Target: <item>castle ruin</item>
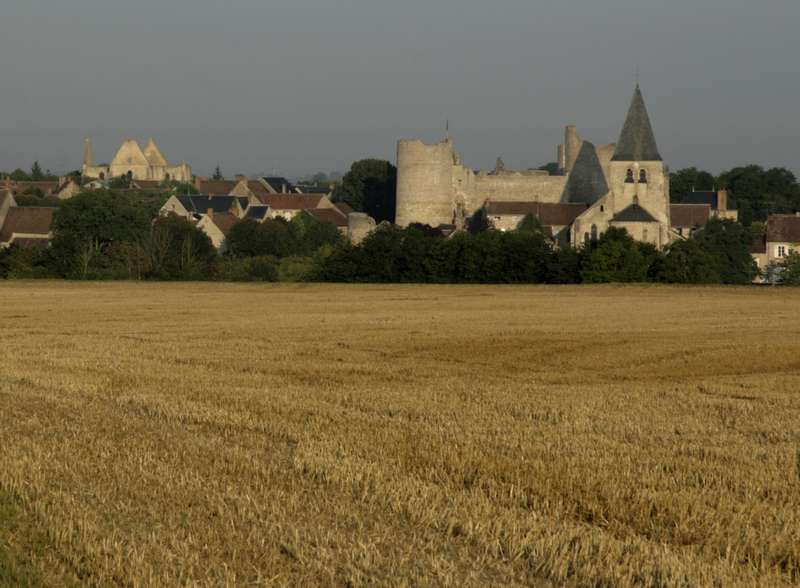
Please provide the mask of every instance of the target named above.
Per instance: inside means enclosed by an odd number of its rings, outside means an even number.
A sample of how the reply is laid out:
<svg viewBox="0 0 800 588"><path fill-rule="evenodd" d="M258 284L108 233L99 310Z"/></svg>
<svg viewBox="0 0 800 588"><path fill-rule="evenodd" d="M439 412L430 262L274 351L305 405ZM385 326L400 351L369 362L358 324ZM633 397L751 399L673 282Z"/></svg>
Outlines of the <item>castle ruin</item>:
<svg viewBox="0 0 800 588"><path fill-rule="evenodd" d="M558 174L538 170L518 171L506 170L500 159L494 171L476 172L462 165L450 137L437 144L429 145L417 140L402 140L398 142L396 223L402 227L418 222L435 227L446 225L461 228L467 218L490 203L504 202L517 203L567 204L574 217L564 232L563 240L576 245L595 238L611 226L624 228L637 240L651 243L661 249L679 236L670 223L669 184L668 170L659 153L641 89L637 83L626 120L617 143L599 146L583 139L573 125L566 126L564 143L558 146Z"/></svg>

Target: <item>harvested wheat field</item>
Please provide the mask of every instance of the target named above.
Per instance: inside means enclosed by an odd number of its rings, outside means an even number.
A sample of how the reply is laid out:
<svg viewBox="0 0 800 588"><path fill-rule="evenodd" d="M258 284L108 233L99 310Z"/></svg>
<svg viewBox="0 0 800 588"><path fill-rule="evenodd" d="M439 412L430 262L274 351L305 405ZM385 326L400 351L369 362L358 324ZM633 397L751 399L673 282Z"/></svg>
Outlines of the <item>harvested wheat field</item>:
<svg viewBox="0 0 800 588"><path fill-rule="evenodd" d="M5 283L0 284L0 517L0 583L150 586L197 585L453 585L776 586L800 583L800 291L764 288L405 286Z"/></svg>

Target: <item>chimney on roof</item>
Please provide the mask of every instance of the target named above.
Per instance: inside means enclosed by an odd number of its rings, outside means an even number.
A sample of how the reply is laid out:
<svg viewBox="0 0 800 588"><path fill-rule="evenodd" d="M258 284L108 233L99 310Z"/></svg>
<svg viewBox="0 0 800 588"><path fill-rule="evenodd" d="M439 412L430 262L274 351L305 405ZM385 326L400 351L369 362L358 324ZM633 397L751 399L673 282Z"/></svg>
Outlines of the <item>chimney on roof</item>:
<svg viewBox="0 0 800 588"><path fill-rule="evenodd" d="M723 189L722 190L718 190L717 195L717 209L721 211L727 210L728 204L728 194L727 190Z"/></svg>

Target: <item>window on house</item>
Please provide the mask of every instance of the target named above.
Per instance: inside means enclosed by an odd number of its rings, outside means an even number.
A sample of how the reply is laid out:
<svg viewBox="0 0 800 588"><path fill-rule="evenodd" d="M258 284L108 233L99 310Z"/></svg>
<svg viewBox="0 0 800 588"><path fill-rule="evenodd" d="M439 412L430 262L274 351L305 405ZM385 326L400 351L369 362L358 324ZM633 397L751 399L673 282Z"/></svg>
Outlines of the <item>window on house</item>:
<svg viewBox="0 0 800 588"><path fill-rule="evenodd" d="M647 241L648 239L648 229L646 228L644 228L642 234L642 239L643 241Z"/></svg>
<svg viewBox="0 0 800 588"><path fill-rule="evenodd" d="M632 168L627 170L626 179L626 183L634 183L634 176Z"/></svg>
<svg viewBox="0 0 800 588"><path fill-rule="evenodd" d="M591 240L595 242L598 238L598 230L596 225L592 225L591 228Z"/></svg>
<svg viewBox="0 0 800 588"><path fill-rule="evenodd" d="M646 170L642 169L643 170L640 170L639 178L639 182L642 183L647 183L648 179Z"/></svg>
<svg viewBox="0 0 800 588"><path fill-rule="evenodd" d="M781 245L777 247L777 256L780 258L786 257L786 247L782 245Z"/></svg>

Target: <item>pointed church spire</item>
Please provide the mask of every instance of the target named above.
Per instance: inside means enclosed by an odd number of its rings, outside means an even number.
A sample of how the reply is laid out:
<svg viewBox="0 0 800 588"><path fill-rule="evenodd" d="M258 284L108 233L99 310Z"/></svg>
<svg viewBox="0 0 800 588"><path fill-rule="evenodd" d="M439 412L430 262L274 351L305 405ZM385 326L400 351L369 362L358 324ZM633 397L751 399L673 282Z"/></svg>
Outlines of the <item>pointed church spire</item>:
<svg viewBox="0 0 800 588"><path fill-rule="evenodd" d="M83 161L83 165L86 167L93 167L93 154L92 143L91 138L86 138L85 143Z"/></svg>
<svg viewBox="0 0 800 588"><path fill-rule="evenodd" d="M637 83L629 111L620 136L612 161L663 161L658 150L645 103L639 84Z"/></svg>

